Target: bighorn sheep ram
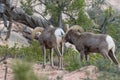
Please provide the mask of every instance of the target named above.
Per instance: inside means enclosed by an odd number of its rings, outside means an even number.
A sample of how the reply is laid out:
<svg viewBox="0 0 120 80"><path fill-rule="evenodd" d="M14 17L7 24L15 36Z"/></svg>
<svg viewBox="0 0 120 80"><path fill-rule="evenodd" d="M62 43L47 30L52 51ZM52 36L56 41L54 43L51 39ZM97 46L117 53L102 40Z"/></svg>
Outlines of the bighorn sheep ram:
<svg viewBox="0 0 120 80"><path fill-rule="evenodd" d="M46 49L49 49L50 51L50 58L51 66L53 67L54 66L53 61L53 49L55 51L58 57L59 61L59 69L62 69L62 58L64 50L64 49L63 35L65 34L63 30L60 28L50 28L43 30L40 36L39 37L39 41L43 52L44 58L43 56L44 61L43 64L43 68L45 68L46 62ZM62 51L60 52L59 48L60 44L62 48Z"/></svg>
<svg viewBox="0 0 120 80"><path fill-rule="evenodd" d="M88 54L92 52L99 53L100 53L106 58L112 60L115 64L119 66L118 64L119 64L117 59L115 55L115 44L111 36L103 34L96 34L88 32L80 33L76 32L78 31L72 30L70 30L66 33L65 37L65 41L68 42L69 42L75 45L77 50L80 52L80 56L82 61L85 54L85 58L88 62Z"/></svg>
<svg viewBox="0 0 120 80"><path fill-rule="evenodd" d="M81 33L85 32L84 31L84 30L81 26L77 25L72 25L69 29L69 26L67 25L63 27L67 27L65 28L64 28L66 32L66 33L70 30L75 30ZM73 44L72 44L68 42L67 43L66 41L65 46L68 53L68 48L70 48L77 52L78 52Z"/></svg>

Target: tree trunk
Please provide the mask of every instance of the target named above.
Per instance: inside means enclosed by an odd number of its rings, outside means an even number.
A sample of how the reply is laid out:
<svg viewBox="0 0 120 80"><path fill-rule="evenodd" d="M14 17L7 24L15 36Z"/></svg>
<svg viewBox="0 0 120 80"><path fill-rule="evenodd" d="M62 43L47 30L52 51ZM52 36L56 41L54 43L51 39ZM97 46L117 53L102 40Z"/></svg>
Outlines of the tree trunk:
<svg viewBox="0 0 120 80"><path fill-rule="evenodd" d="M62 12L61 10L58 18L58 26L61 28L63 28L62 17Z"/></svg>

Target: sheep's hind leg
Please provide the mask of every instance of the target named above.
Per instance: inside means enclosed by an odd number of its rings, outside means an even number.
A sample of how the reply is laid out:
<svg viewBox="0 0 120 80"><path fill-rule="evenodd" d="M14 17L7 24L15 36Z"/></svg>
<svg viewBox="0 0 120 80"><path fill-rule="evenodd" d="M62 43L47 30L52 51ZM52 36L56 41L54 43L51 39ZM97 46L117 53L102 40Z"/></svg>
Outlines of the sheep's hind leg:
<svg viewBox="0 0 120 80"><path fill-rule="evenodd" d="M62 57L64 53L64 42L62 42L61 45L62 50L61 51Z"/></svg>
<svg viewBox="0 0 120 80"><path fill-rule="evenodd" d="M111 61L111 60L108 54L108 51L104 50L101 51L101 52L104 58Z"/></svg>
<svg viewBox="0 0 120 80"><path fill-rule="evenodd" d="M112 51L111 49L108 54L109 56L116 65L118 65L119 64L117 59L115 55Z"/></svg>
<svg viewBox="0 0 120 80"><path fill-rule="evenodd" d="M58 47L55 47L54 49L58 57L59 61L59 69L62 70L63 69L62 65L63 67L62 58L62 53L61 55L60 51Z"/></svg>
<svg viewBox="0 0 120 80"><path fill-rule="evenodd" d="M50 64L52 68L54 68L54 64L53 57L53 49L50 49Z"/></svg>

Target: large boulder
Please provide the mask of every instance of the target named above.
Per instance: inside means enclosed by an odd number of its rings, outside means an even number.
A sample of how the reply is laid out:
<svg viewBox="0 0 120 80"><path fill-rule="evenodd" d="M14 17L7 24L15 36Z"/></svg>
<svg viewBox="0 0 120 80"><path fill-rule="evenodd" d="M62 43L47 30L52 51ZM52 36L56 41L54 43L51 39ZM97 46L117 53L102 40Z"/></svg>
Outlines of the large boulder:
<svg viewBox="0 0 120 80"><path fill-rule="evenodd" d="M0 23L1 23L0 26L0 33L1 31L0 38L0 44L1 46L5 46L8 45L8 47L18 47L27 46L31 45L27 42L30 41L28 39L23 36L26 35L30 36L32 31L32 29L25 25L17 22L13 22L11 30L11 33L9 38L6 42L4 39L5 39L7 30L6 27L5 28L2 20Z"/></svg>
<svg viewBox="0 0 120 80"><path fill-rule="evenodd" d="M0 45L2 46L6 46L6 44L9 48L12 47L16 47L29 46L31 44L29 44L27 39L24 37L23 36L21 33L19 33L12 31L10 36L8 40L6 41L5 41L1 39L0 40ZM2 38L5 37L5 34L2 34Z"/></svg>

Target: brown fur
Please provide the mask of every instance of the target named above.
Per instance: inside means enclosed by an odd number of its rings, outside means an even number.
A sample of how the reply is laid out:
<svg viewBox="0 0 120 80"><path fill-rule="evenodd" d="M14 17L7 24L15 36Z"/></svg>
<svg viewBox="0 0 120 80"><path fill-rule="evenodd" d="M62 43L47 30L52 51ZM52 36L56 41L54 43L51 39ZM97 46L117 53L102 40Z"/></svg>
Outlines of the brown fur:
<svg viewBox="0 0 120 80"><path fill-rule="evenodd" d="M69 25L66 24L66 27L65 25L63 29L66 33L70 30L76 30L78 32L83 33L84 31L84 30L81 26L77 25L72 25L69 29ZM77 51L74 45L70 43L65 43L66 50L68 53L68 49L71 48L76 51ZM68 47L68 45L69 45L69 46Z"/></svg>
<svg viewBox="0 0 120 80"><path fill-rule="evenodd" d="M89 32L79 33L74 30L70 30L70 32L69 30L65 37L65 39L66 41L71 43L75 45L77 50L81 53L81 60L83 60L83 58L84 54L87 61L88 59L88 54L92 52L101 53L105 58L110 59L111 58L113 62L117 65L118 65L118 60L116 60L115 56L113 56L114 53L110 51L112 50L108 50L108 43L106 41L106 36L108 35L102 34L94 34Z"/></svg>
<svg viewBox="0 0 120 80"><path fill-rule="evenodd" d="M46 45L44 46L48 49L53 49L51 48L55 47L56 41L56 37L54 35L55 27L53 30L52 28L50 29L44 30L41 34L39 38L40 44L42 45ZM53 41L54 41L54 42L53 43Z"/></svg>
<svg viewBox="0 0 120 80"><path fill-rule="evenodd" d="M60 42L59 45L57 43L56 37L55 37L54 32L55 32L56 28L49 28L42 31L41 35L39 36L39 41L43 52L43 55L44 55L44 63L43 63L43 67L45 67L46 64L46 49L50 49L50 55L51 57L50 58L51 58L51 65L53 67L54 65L53 65L53 59L52 58L53 57L53 48L57 54L59 60L59 68L62 69L62 54L63 54L63 50L62 50L62 53L59 51L59 48L58 48L60 44ZM62 47L63 47L62 41L61 42ZM62 49L63 49L63 48Z"/></svg>

